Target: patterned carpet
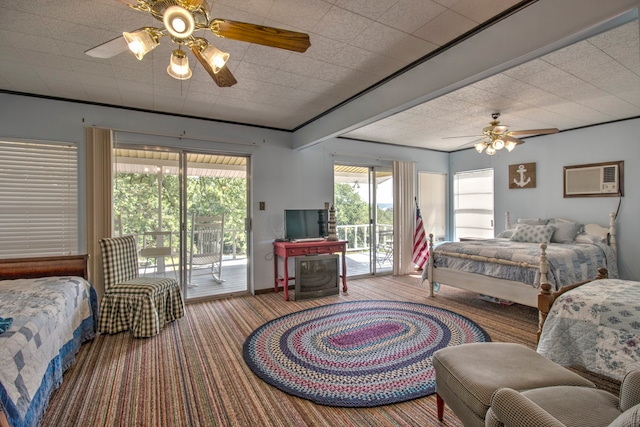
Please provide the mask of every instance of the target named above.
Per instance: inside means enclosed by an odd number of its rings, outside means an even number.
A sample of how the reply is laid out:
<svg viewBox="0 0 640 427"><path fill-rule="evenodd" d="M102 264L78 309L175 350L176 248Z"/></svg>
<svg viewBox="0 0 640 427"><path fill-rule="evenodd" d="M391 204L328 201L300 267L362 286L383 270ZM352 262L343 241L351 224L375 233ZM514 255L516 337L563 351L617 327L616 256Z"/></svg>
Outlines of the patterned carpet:
<svg viewBox="0 0 640 427"><path fill-rule="evenodd" d="M347 407L369 407L401 402L429 395L435 392L435 377L432 361L432 353L442 348L466 343L490 341L488 334L470 319L450 311L422 304L392 301L356 301L327 305L297 312L273 320L261 326L248 337L243 346L244 360L258 377L285 392L323 405Z"/></svg>
<svg viewBox="0 0 640 427"><path fill-rule="evenodd" d="M461 314L481 326L491 337L492 341L517 342L535 349L537 310L519 305L504 306L480 300L475 294L445 286L431 299L418 275L370 277L349 281L349 292L329 297L299 301L284 301L283 294L270 292L255 296L229 298L186 305L185 317L166 326L159 335L146 339L135 339L129 334L101 335L81 348L74 365L65 373L62 386L53 394L41 427L96 426L187 426L191 427L230 426L332 426L421 427L432 425L459 427L463 425L446 405L442 424L437 419L435 394L391 405L361 408L352 408L321 405L287 394L259 379L246 364L242 355L243 343L252 332L266 322L301 310L343 302L369 300L405 301L431 305ZM272 278L265 278L262 287L271 287Z"/></svg>

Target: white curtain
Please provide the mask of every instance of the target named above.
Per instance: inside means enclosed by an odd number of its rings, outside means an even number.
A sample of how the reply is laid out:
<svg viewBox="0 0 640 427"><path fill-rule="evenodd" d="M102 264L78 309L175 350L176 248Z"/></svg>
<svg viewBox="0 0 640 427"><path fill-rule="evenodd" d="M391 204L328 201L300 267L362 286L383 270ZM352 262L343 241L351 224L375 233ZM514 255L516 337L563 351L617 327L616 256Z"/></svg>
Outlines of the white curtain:
<svg viewBox="0 0 640 427"><path fill-rule="evenodd" d="M104 283L99 240L104 237L110 237L112 228L112 133L109 129L85 128L86 154L86 214L87 252L89 256L89 276L100 298L104 291Z"/></svg>
<svg viewBox="0 0 640 427"><path fill-rule="evenodd" d="M413 239L415 223L415 164L412 162L393 161L393 175L394 191L393 195L394 203L394 256L393 275L402 275L414 273L413 259Z"/></svg>

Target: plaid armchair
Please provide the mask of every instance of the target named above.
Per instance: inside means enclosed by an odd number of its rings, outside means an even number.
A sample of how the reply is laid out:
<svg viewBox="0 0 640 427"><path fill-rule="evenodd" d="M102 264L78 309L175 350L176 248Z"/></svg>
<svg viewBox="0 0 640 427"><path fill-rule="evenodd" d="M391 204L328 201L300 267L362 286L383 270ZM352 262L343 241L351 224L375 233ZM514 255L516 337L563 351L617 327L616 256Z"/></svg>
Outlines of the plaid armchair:
<svg viewBox="0 0 640 427"><path fill-rule="evenodd" d="M594 426L625 427L636 427L640 425L640 371L629 371L622 381L619 398L608 392L591 387L563 386L536 388L520 392L509 388L503 388L496 391L491 400L491 406L485 420L485 427L525 427L529 426L542 427Z"/></svg>
<svg viewBox="0 0 640 427"><path fill-rule="evenodd" d="M104 238L99 241L101 250L105 284L105 291L101 301L99 322L98 326L99 332L112 334L128 330L136 337L149 337L159 333L164 324L184 316L184 306L178 282L172 278L153 278L139 277L138 268L137 247L135 237L130 235L116 238Z"/></svg>

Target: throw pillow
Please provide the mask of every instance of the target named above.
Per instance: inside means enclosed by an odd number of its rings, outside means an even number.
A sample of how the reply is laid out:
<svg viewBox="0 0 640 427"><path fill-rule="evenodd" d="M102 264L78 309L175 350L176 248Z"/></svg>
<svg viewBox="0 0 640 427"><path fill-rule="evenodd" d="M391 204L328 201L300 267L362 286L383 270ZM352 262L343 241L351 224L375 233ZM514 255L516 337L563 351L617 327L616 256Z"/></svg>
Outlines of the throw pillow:
<svg viewBox="0 0 640 427"><path fill-rule="evenodd" d="M553 219L548 223L556 228L551 238L551 243L570 243L574 242L576 236L581 230L583 226L582 224L574 222L557 220Z"/></svg>
<svg viewBox="0 0 640 427"><path fill-rule="evenodd" d="M586 243L590 244L599 243L606 243L606 238L601 237L596 235L586 233L583 233L576 235L575 240L576 243Z"/></svg>
<svg viewBox="0 0 640 427"><path fill-rule="evenodd" d="M550 225L538 225L518 224L510 240L510 241L532 243L549 243L555 228Z"/></svg>
<svg viewBox="0 0 640 427"><path fill-rule="evenodd" d="M515 229L509 229L501 232L496 235L496 238L507 238L507 239L512 237L514 230Z"/></svg>

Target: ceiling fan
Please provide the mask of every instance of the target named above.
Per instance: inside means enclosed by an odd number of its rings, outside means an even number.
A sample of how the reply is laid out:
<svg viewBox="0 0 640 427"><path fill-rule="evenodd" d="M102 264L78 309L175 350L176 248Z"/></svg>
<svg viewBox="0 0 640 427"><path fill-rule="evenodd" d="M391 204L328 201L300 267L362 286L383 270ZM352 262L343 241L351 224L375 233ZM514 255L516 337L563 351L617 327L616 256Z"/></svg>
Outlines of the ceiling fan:
<svg viewBox="0 0 640 427"><path fill-rule="evenodd" d="M309 34L248 23L215 18L211 18L208 3L204 0L117 0L135 10L148 13L162 23L162 27L143 27L132 32L124 32L122 37L118 37L86 51L87 55L98 58L109 58L130 49L140 61L149 52L159 45L160 37L170 36L172 42L178 45L177 49L173 50L167 72L174 78L182 80L190 78L192 73L188 63L188 58L182 47L186 47L191 51L219 87L231 87L238 82L226 66L230 54L221 51L215 47L205 38L193 36L196 30L208 30L214 35L218 37L252 43L304 53L310 45Z"/></svg>
<svg viewBox="0 0 640 427"><path fill-rule="evenodd" d="M559 132L559 129L555 128L520 130L509 131L507 125L501 125L499 119L500 113L497 112L492 114L492 120L487 127L483 128L482 135L466 136L480 138L465 144L460 148L473 144L478 153L482 153L486 149L486 154L493 155L499 150L506 148L510 152L518 145L525 142L515 136L534 135L551 134ZM462 138L463 136L449 138Z"/></svg>

